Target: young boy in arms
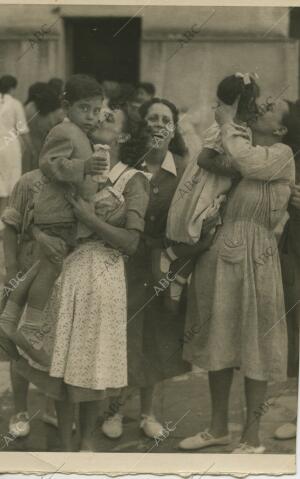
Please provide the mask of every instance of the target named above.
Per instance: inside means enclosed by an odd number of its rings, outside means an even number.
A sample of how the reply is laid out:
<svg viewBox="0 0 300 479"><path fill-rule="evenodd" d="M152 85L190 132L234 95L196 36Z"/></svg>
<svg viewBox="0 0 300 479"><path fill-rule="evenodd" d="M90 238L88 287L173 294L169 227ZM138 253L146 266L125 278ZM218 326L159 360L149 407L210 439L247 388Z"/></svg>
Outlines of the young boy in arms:
<svg viewBox="0 0 300 479"><path fill-rule="evenodd" d="M35 201L33 219L33 234L38 230L48 235L62 239L65 244L65 256L75 246L77 237L77 223L71 206L67 199L67 195L79 195L87 200L97 192L98 184L90 176L100 174L106 167L106 155L94 155L88 136L98 123L103 99L102 89L96 80L85 75L73 75L67 83L64 94L63 105L66 115L64 121L54 127L48 134L40 155L40 168L42 172L48 179L42 186ZM39 271L30 285L27 297L27 305L24 321L17 331L18 325L24 303L24 294L20 295L18 287L12 292L0 319L0 336L11 340L22 349L34 360L45 366L49 365L49 358L43 348L43 334L40 334L44 323L44 310L52 287L61 270L61 262L51 261L41 250Z"/></svg>

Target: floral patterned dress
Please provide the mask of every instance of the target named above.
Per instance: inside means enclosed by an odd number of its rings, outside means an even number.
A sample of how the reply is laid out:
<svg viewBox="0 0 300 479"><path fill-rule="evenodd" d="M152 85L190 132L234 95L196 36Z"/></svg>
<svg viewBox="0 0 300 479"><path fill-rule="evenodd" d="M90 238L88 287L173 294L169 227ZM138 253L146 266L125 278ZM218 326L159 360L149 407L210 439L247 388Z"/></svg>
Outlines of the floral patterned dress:
<svg viewBox="0 0 300 479"><path fill-rule="evenodd" d="M55 286L46 308L44 348L52 358L50 370L47 372L37 364L22 360L18 361L18 371L54 399L68 399L75 402L103 399L107 394L116 394L120 388L128 384L127 365L127 305L124 255L116 249L109 246L102 241L91 238L79 245L65 260L62 273ZM121 227L142 232L144 228L144 218L149 198L149 182L145 174L135 171L123 186L124 207ZM108 187L116 186L125 169L129 170L126 165L119 163L110 171Z"/></svg>
<svg viewBox="0 0 300 479"><path fill-rule="evenodd" d="M290 194L290 183L294 181L295 171L292 150L285 144L276 144L267 148L258 146L253 147L250 140L244 139L233 124L222 127L222 139L226 153L230 156L233 165L241 174L243 178L233 192L228 201L224 221L217 234L213 245L209 250L198 258L192 278L188 296L188 306L185 330L195 332L184 346L184 358L197 366L211 371L239 367L245 376L258 380L286 380L287 341L284 300L281 271L275 229L284 219Z"/></svg>

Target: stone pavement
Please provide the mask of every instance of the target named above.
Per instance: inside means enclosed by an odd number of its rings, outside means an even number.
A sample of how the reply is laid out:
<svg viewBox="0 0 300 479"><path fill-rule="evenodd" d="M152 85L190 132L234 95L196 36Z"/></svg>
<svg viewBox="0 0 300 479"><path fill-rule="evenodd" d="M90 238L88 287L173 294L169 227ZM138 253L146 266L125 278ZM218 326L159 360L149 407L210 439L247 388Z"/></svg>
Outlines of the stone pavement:
<svg viewBox="0 0 300 479"><path fill-rule="evenodd" d="M210 413L207 376L204 372L198 371L166 381L158 386L156 393L155 406L157 417L174 431L156 446L155 441L145 437L139 429L139 398L137 393L129 400L125 407L124 432L123 436L117 440L111 440L104 437L101 431L101 411L99 411L99 425L95 431L94 441L95 451L100 452L124 452L161 453L179 452L178 443L182 438L194 434L208 426ZM295 454L296 440L279 441L273 438L273 434L276 428L284 422L292 420L295 415L297 400L297 387L295 379L282 384L270 384L268 398L272 398L270 407L262 417L261 438L267 449L267 453ZM45 399L41 392L34 388L30 388L29 395L29 415L35 417L30 421L31 433L29 437L15 440L9 443L5 450L14 451L59 451L59 444L57 431L54 427L44 424L41 419L45 405ZM236 372L232 390L230 408L230 425L233 441L230 446L205 448L201 453L228 453L238 444L241 428L245 412L244 405L242 377ZM0 366L0 436L7 434L9 417L13 412L12 395L9 380L9 364L1 361ZM107 410L107 405L103 404L102 413Z"/></svg>

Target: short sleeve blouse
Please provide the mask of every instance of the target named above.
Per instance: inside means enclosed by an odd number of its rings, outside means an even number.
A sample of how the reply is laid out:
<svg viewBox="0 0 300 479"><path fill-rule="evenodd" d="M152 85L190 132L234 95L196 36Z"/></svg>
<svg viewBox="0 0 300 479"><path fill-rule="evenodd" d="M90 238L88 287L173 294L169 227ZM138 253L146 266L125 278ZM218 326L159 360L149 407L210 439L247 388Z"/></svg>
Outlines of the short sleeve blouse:
<svg viewBox="0 0 300 479"><path fill-rule="evenodd" d="M145 217L150 197L150 185L149 181L143 173L136 173L128 182L124 190L124 195L126 206L126 223L125 225L126 229L133 229L143 233L145 226Z"/></svg>
<svg viewBox="0 0 300 479"><path fill-rule="evenodd" d="M38 192L43 176L40 170L34 170L22 176L15 186L10 197L9 202L2 215L2 221L6 224L14 227L19 235L26 232L31 222L31 215L33 207L33 201L34 195Z"/></svg>

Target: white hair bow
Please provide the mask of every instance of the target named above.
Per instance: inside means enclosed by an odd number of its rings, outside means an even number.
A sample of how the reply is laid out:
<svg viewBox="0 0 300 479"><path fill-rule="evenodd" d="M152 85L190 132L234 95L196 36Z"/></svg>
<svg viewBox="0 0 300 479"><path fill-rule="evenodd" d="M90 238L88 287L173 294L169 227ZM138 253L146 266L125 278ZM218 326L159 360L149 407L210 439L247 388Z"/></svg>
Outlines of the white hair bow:
<svg viewBox="0 0 300 479"><path fill-rule="evenodd" d="M236 74L235 72L235 77L242 78L245 85L247 85L251 83L251 78L256 79L258 79L258 75L256 73L252 74L248 73L242 74L244 73L237 72Z"/></svg>

